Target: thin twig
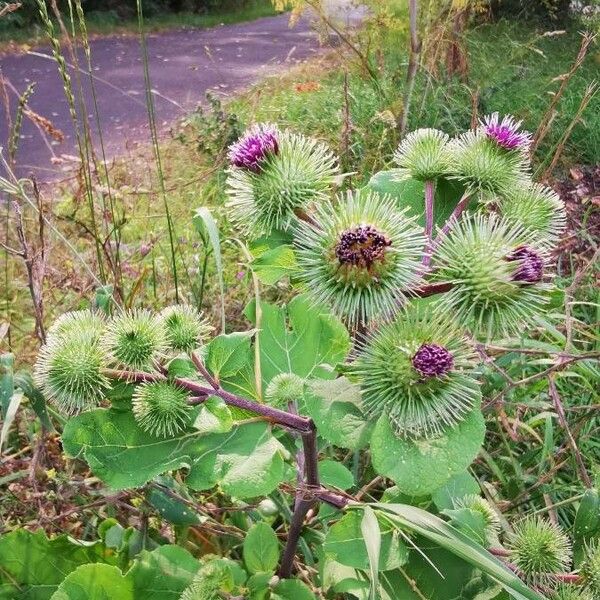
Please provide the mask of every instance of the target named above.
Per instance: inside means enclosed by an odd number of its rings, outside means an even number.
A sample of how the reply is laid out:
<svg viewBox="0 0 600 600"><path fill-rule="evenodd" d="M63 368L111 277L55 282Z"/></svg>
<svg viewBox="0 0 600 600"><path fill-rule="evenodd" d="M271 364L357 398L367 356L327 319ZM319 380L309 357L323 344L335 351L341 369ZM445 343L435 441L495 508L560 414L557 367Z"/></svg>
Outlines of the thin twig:
<svg viewBox="0 0 600 600"><path fill-rule="evenodd" d="M571 448L579 472L579 476L583 484L588 488L592 488L593 484L585 466L583 458L575 440L569 427L561 400L555 383L554 376L548 377L549 393L551 398L560 423L566 434L568 443Z"/></svg>

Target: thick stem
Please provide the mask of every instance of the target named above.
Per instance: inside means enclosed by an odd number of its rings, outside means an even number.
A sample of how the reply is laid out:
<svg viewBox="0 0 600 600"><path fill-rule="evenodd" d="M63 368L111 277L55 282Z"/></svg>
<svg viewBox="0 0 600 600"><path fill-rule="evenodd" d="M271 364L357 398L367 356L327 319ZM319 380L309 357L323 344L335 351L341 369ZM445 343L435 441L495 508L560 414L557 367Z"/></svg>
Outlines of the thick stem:
<svg viewBox="0 0 600 600"><path fill-rule="evenodd" d="M319 497L317 493L320 489L320 484L318 470L318 456L316 428L313 423L310 431L302 433L302 437L304 460L304 484L297 490L294 511L278 575L283 578L289 578L292 572L294 559L301 534L304 521L310 509L318 503Z"/></svg>
<svg viewBox="0 0 600 600"><path fill-rule="evenodd" d="M176 378L175 383L202 396L207 396L214 395L223 399L227 404L253 412L264 417L274 423L288 427L298 431L302 433L310 431L314 426L313 421L309 418L296 415L262 404L249 400L226 391L222 388L215 389L203 386L199 383L189 380L181 378ZM198 404L198 401L190 400L190 404Z"/></svg>

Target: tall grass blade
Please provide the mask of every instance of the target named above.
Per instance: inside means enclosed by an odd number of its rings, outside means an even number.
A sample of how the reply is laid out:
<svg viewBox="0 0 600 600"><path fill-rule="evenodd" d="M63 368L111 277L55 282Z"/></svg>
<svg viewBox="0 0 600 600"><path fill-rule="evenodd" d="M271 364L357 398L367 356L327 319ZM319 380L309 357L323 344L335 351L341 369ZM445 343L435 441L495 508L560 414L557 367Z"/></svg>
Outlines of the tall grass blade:
<svg viewBox="0 0 600 600"><path fill-rule="evenodd" d="M378 579L379 569L379 561L381 546L381 534L378 521L375 513L369 505L364 507L364 514L361 523L361 532L364 538L368 556L370 569L370 600L377 600L379 583Z"/></svg>
<svg viewBox="0 0 600 600"><path fill-rule="evenodd" d="M225 321L225 298L224 287L223 266L219 231L216 223L210 211L207 207L201 207L196 210L193 218L193 222L196 229L202 236L203 238L207 237L211 245L215 261L216 266L220 292L221 314L221 323L222 333L225 333L226 322Z"/></svg>
<svg viewBox="0 0 600 600"><path fill-rule="evenodd" d="M142 5L142 0L136 0L138 19L138 27L142 52L145 87L146 103L148 115L149 126L159 182L160 191L164 206L167 223L171 256L171 264L175 290L175 300L179 304L179 289L174 236L174 230L167 199L163 170L157 132L154 104L151 81L149 69L149 63L147 45L144 28L144 19Z"/></svg>
<svg viewBox="0 0 600 600"><path fill-rule="evenodd" d="M488 575L494 580L503 586L510 595L518 600L545 600L538 593L529 588L511 571L499 560L470 538L438 517L416 507L400 504L370 504L380 516L401 529L407 530L422 536L454 554ZM363 509L364 505L357 504L348 507Z"/></svg>

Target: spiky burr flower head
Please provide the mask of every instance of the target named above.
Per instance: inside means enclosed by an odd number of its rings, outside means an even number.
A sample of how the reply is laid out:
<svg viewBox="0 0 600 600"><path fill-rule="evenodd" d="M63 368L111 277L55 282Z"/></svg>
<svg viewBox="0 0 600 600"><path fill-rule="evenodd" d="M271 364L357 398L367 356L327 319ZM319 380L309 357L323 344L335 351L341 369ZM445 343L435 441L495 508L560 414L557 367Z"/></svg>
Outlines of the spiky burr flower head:
<svg viewBox="0 0 600 600"><path fill-rule="evenodd" d="M114 316L107 325L106 333L102 341L102 346L110 358L110 362L118 366L129 369L150 371L154 369L154 365L164 354L166 350L166 336L164 324L157 316L147 310L134 310Z"/></svg>
<svg viewBox="0 0 600 600"><path fill-rule="evenodd" d="M50 327L47 333L49 337L57 335L66 335L72 332L86 332L91 335L99 337L102 335L106 326L106 320L103 314L89 309L74 311L67 312L58 317Z"/></svg>
<svg viewBox="0 0 600 600"><path fill-rule="evenodd" d="M168 347L172 350L179 352L184 352L189 353L196 349L204 343L204 341L213 329L198 310L190 305L182 304L167 307L162 310L159 316L164 327Z"/></svg>
<svg viewBox="0 0 600 600"><path fill-rule="evenodd" d="M584 556L579 568L579 574L582 580L584 588L592 594L594 598L600 597L600 544L597 540L588 543L585 547Z"/></svg>
<svg viewBox="0 0 600 600"><path fill-rule="evenodd" d="M170 383L161 381L162 382L148 382L140 384L134 390L132 401L132 408L135 420L143 430L157 437L171 437L182 431L190 425L191 419L191 408L187 402L189 395L186 390Z"/></svg>
<svg viewBox="0 0 600 600"><path fill-rule="evenodd" d="M408 134L402 141L394 154L394 162L398 165L401 178L409 177L422 181L434 180L449 173L451 155L448 148L449 136L440 130L426 128L416 130Z"/></svg>
<svg viewBox="0 0 600 600"><path fill-rule="evenodd" d="M594 600L594 596L587 590L577 585L567 584L560 584L551 596L551 600Z"/></svg>
<svg viewBox="0 0 600 600"><path fill-rule="evenodd" d="M456 223L441 243L433 258L434 279L453 283L452 289L435 302L436 307L453 315L476 336L488 339L498 336L510 335L530 324L546 302L549 285L541 280L541 268L546 261L545 252L534 244L530 234L517 225L508 223L494 215L488 217L478 214L471 217L465 217Z"/></svg>
<svg viewBox="0 0 600 600"><path fill-rule="evenodd" d="M565 572L569 569L572 555L570 540L560 527L543 518L535 517L527 517L514 527L514 531L508 541L509 559L528 582L538 583L551 580L553 574Z"/></svg>
<svg viewBox="0 0 600 600"><path fill-rule="evenodd" d="M304 391L304 380L296 374L290 373L280 373L274 377L269 383L267 387L265 396L268 403L273 406L283 409L287 409L289 404L297 402L303 397Z"/></svg>
<svg viewBox="0 0 600 600"><path fill-rule="evenodd" d="M297 221L297 213L306 212L312 205L317 204L328 198L338 172L337 161L335 157L325 144L313 139L286 131L279 134L278 152L269 154L261 161L259 170L255 172L247 169L231 168L228 172L227 184L229 200L226 205L231 219L238 228L251 237L257 237L270 234L274 230L286 230Z"/></svg>
<svg viewBox="0 0 600 600"><path fill-rule="evenodd" d="M448 146L451 156L451 177L460 180L472 191L485 193L502 194L516 187L526 185L530 182L529 169L529 162L526 154L519 150L508 150L500 146L480 129L473 131L467 131L451 141Z"/></svg>
<svg viewBox="0 0 600 600"><path fill-rule="evenodd" d="M504 219L520 225L535 234L540 243L551 247L559 240L566 227L566 213L564 204L556 192L550 188L540 184L533 183L528 185L518 186L506 192L498 201L498 210Z"/></svg>
<svg viewBox="0 0 600 600"><path fill-rule="evenodd" d="M499 112L495 112L490 115L485 116L480 125L486 136L500 146L508 150L518 150L527 151L532 141L532 135L528 132L521 129L522 121L515 120L513 116L508 115L503 117L500 122Z"/></svg>
<svg viewBox="0 0 600 600"><path fill-rule="evenodd" d="M474 372L478 362L463 333L445 313L432 311L429 307L409 304L393 321L384 325L368 339L353 363L347 367L350 376L356 379L362 390L363 405L370 419L387 415L397 436L408 438L424 438L440 436L463 421L480 401L480 391ZM434 369L430 364L422 365L415 359L426 346L443 349L443 369L439 363Z"/></svg>
<svg viewBox="0 0 600 600"><path fill-rule="evenodd" d="M497 537L500 532L500 519L497 513L489 502L485 499L475 494L468 494L454 502L455 509L467 508L481 515L484 521L486 537L489 542L493 542Z"/></svg>
<svg viewBox="0 0 600 600"><path fill-rule="evenodd" d="M388 317L393 313L402 297L402 291L414 285L419 279L419 264L425 241L422 233L405 211L399 210L393 198L364 189L338 195L337 203L325 202L317 207L310 222L301 222L295 231L294 238L299 269L299 278L315 301L330 306L335 314L347 320L351 325L361 322L365 323L375 317Z"/></svg>
<svg viewBox="0 0 600 600"><path fill-rule="evenodd" d="M277 154L279 150L279 139L280 133L276 126L267 123L254 125L245 132L243 136L230 147L228 157L232 165L239 168L257 172L261 170L261 165L268 156Z"/></svg>
<svg viewBox="0 0 600 600"><path fill-rule="evenodd" d="M80 315L70 321L65 320L57 327L49 332L46 344L40 349L34 369L34 380L46 398L63 414L72 415L97 406L104 398L111 384L102 371L106 366L105 354L100 345L101 330L95 320Z"/></svg>

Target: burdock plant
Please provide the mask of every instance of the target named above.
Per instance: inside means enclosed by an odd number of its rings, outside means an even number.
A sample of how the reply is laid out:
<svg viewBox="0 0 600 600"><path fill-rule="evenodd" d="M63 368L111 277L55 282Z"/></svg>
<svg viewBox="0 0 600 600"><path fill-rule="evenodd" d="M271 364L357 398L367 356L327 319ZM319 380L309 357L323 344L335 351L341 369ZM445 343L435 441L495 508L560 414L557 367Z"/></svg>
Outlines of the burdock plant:
<svg viewBox="0 0 600 600"><path fill-rule="evenodd" d="M337 162L332 152L322 142L267 125L257 125L249 130L238 142L231 147L229 155L231 163L227 181L229 200L227 204L232 221L251 238L269 234L274 230L287 229L296 222L297 218L328 197L338 171Z"/></svg>
<svg viewBox="0 0 600 600"><path fill-rule="evenodd" d="M425 240L405 211L400 211L391 197L364 190L338 195L337 203L325 202L317 207L310 221L302 221L295 232L295 240L300 280L315 301L330 306L334 312L353 324L367 322L375 317L388 317L394 313L403 298L403 291L419 282L419 262Z"/></svg>
<svg viewBox="0 0 600 600"><path fill-rule="evenodd" d="M161 381L143 383L137 386L133 394L132 406L134 417L142 429L158 437L172 437L190 425L191 415L191 408L188 404L189 394L186 390L170 383Z"/></svg>
<svg viewBox="0 0 600 600"><path fill-rule="evenodd" d="M560 527L543 518L533 517L527 517L515 526L514 532L510 537L508 545L511 561L526 580L535 583L551 581L554 574L565 572L569 568L571 561L571 544L569 538Z"/></svg>
<svg viewBox="0 0 600 600"><path fill-rule="evenodd" d="M70 415L95 407L101 402L110 386L109 381L102 371L107 365L106 353L101 346L102 329L103 321L87 310L80 313L68 313L49 330L46 344L40 349L34 371L34 380L46 396L62 413Z"/></svg>
<svg viewBox="0 0 600 600"><path fill-rule="evenodd" d="M195 308L190 305L182 304L167 307L161 311L159 318L163 325L165 331L167 346L172 350L178 352L190 352L201 346L213 328L203 317L201 313Z"/></svg>
<svg viewBox="0 0 600 600"><path fill-rule="evenodd" d="M34 377L49 401L69 417L87 409L92 413L68 419L62 439L71 456L86 459L95 475L112 487L155 485L157 475L185 467L189 487L200 493L215 487L238 501L272 494L285 502L285 494L295 491L289 527L284 509L248 530L253 511L236 524L248 531L242 552L249 577L231 559L208 560L182 594L191 600L234 595L308 597L313 595L300 581L289 582L303 528L322 521L307 518L320 501L349 512L364 511L360 527L370 539L362 554L341 541L335 524L324 540L348 573L364 571L378 537L376 523L414 533L471 562L468 576L453 593L497 598L500 584L514 597L536 599L523 580L553 600L586 600L600 596L600 546L593 541L584 549L578 572L571 574L571 543L559 527L535 516L516 524L497 560L433 515L424 515L418 507L392 503L366 505L331 487L333 480L348 489L362 483L330 460L341 453L330 445L349 450L355 474L376 472L382 482L392 479L404 498L431 498L447 518L454 514L463 531L473 518L485 527L485 546L499 543L500 521L493 507L480 496L460 494L471 483L467 470L486 438L481 389L487 366L499 357L518 352L511 339L498 344L496 339L521 335L540 324L552 286L550 256L565 224L564 207L554 192L531 182L528 151L531 136L512 118L492 114L475 129L453 139L435 129L421 129L405 137L394 156L397 168L372 179L368 186L334 194L338 162L323 143L266 124L254 126L229 149L228 210L234 223L250 238L249 253L253 255L255 301L246 312L257 329L208 337L212 329L195 307L177 304L156 313L138 309L108 318L89 310L68 314L56 321L38 358ZM265 302L262 286L285 277L306 295L281 308ZM269 529L272 517L288 535L276 578L272 576L280 547L277 534ZM530 377L540 380L567 364L562 353L551 367ZM397 569L396 558L382 546L380 560ZM427 561L419 561L418 584L426 580ZM184 486L185 474L178 473L172 491ZM405 580L413 579L413 560L407 561ZM439 181L455 178L464 185L438 185ZM371 451L366 464L358 453L365 446ZM455 187L463 187L462 197L449 200ZM425 227L418 225L422 199ZM302 539L309 552L314 536ZM329 457L329 474L319 457ZM296 449L295 471L288 460ZM442 511L441 500L455 511Z"/></svg>
<svg viewBox="0 0 600 600"><path fill-rule="evenodd" d="M363 392L363 405L369 416L375 419L383 415L387 416L396 434L401 437L421 438L438 436L457 425L478 405L480 397L479 385L475 376L476 360L472 350L463 332L446 314L417 306L409 306L405 311L401 311L393 322L385 325L369 338L353 363L349 367L349 371L357 380Z"/></svg>
<svg viewBox="0 0 600 600"><path fill-rule="evenodd" d="M465 217L454 225L449 234L442 239L432 261L435 280L452 282L453 288L436 301L439 310L452 314L474 334L487 339L499 336L511 335L523 327L530 326L546 301L549 285L545 280L545 268L548 260L544 249L536 244L535 238L519 225L504 220L494 215L488 217L478 214L472 217Z"/></svg>
<svg viewBox="0 0 600 600"><path fill-rule="evenodd" d="M117 315L108 323L102 342L110 361L116 366L128 368L135 370L143 370L150 371L154 369L154 365L162 356L166 349L166 337L164 323L148 310L135 310L130 312Z"/></svg>
<svg viewBox="0 0 600 600"><path fill-rule="evenodd" d="M520 123L508 116L499 122L497 113L483 119L478 128L462 134L450 142L451 164L451 175L460 180L471 190L487 193L501 194L528 183L530 179L527 152L531 137L528 133L520 131Z"/></svg>

